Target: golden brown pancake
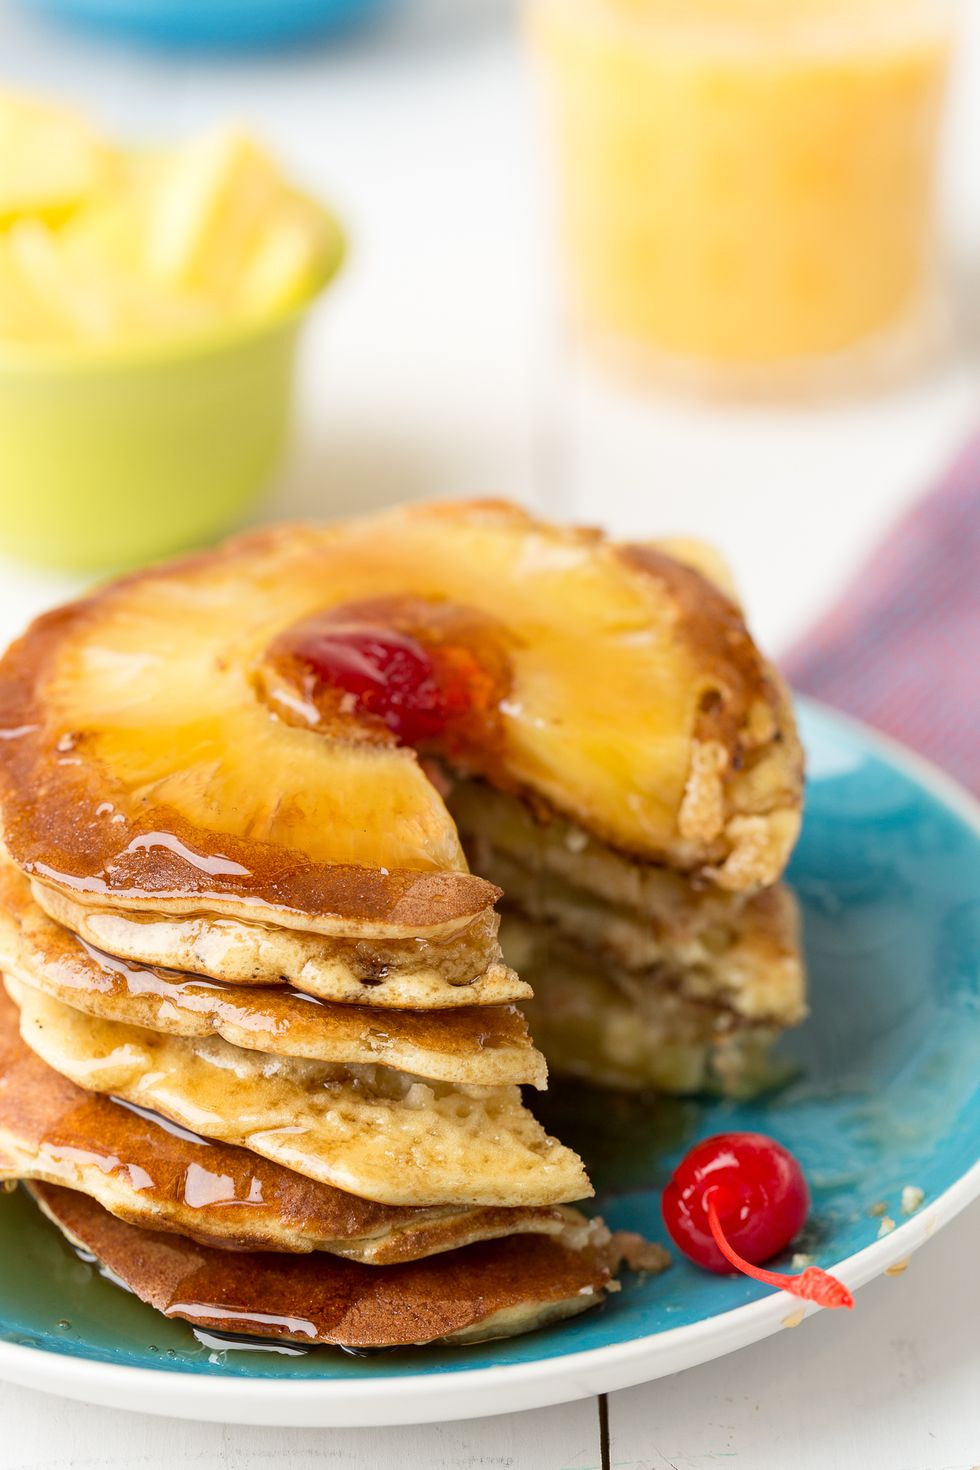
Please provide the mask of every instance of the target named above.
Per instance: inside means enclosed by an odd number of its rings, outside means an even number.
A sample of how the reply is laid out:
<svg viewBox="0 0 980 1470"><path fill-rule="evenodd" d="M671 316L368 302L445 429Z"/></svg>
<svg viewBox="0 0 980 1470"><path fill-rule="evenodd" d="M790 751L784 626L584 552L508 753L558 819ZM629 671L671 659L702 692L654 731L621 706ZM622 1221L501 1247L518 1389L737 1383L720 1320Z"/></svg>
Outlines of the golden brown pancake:
<svg viewBox="0 0 980 1470"><path fill-rule="evenodd" d="M532 1047L522 1016L511 1006L421 1012L389 1011L381 1017L368 1007L329 1004L284 986L258 988L228 985L121 960L93 948L50 919L33 902L28 881L10 864L0 864L0 968L11 977L90 1014L171 1034L192 1037L220 1036L234 1045L262 1052L340 1063L380 1064L438 1080L480 1085L546 1084L544 1057Z"/></svg>
<svg viewBox="0 0 980 1470"><path fill-rule="evenodd" d="M530 1023L556 1074L622 1090L653 1090L667 1094L717 1093L748 1097L772 1084L780 1074L767 1055L784 1024L761 1016L749 1019L718 998L698 998L697 973L660 970L637 974L564 939L557 931L530 924L515 915L505 919L505 938L535 987L535 999L527 1006Z"/></svg>
<svg viewBox="0 0 980 1470"><path fill-rule="evenodd" d="M479 782L457 782L448 799L471 862L505 890L504 908L542 926L539 949L546 953L552 934L602 968L643 976L664 974L691 999L730 1009L738 1016L783 1027L798 1023L805 1015L805 982L797 905L784 884L745 894L727 893L712 885L694 885L683 875L658 865L638 862L561 819ZM514 940L515 926L506 918L502 932L506 956L538 994L538 986Z"/></svg>
<svg viewBox="0 0 980 1470"><path fill-rule="evenodd" d="M582 1199L592 1192L579 1157L548 1136L525 1108L517 1087L476 1088L429 1082L389 1068L329 1064L246 1051L215 1037L200 1040L174 1037L85 1014L29 987L17 987L23 1040L51 1067L87 1090L108 1093L153 1110L204 1136L247 1147L274 1162L341 1189L387 1204L549 1205Z"/></svg>
<svg viewBox="0 0 980 1470"><path fill-rule="evenodd" d="M399 1009L435 1009L506 1004L530 996L530 989L502 961L497 940L499 917L488 910L447 938L398 940L335 937L205 915L171 916L136 915L105 908L94 909L35 879L31 885L35 900L44 911L96 947L115 956L205 976L235 984L264 986L289 983L301 991L335 1003Z"/></svg>
<svg viewBox="0 0 980 1470"><path fill-rule="evenodd" d="M0 1178L39 1180L76 1189L93 1197L113 1214L143 1228L176 1232L209 1244L242 1249L302 1253L319 1249L374 1265L413 1260L481 1240L513 1234L546 1233L573 1240L585 1221L569 1208L390 1207L362 1199L277 1166L249 1151L200 1138L156 1115L83 1090L47 1066L20 1040L16 1007L0 991Z"/></svg>
<svg viewBox="0 0 980 1470"><path fill-rule="evenodd" d="M531 986L535 997L524 1007L533 1033L554 1072L611 1087L683 1093L708 1091L747 1095L772 1082L775 1074L765 1055L782 1030L799 1023L806 1014L805 977L797 905L784 884L736 894L618 851L553 812L477 781L456 781L448 800L471 863L504 890L501 938L505 957Z"/></svg>
<svg viewBox="0 0 980 1470"><path fill-rule="evenodd" d="M525 1332L598 1305L613 1283L607 1232L596 1226L594 1244L575 1249L547 1237L515 1238L472 1245L428 1261L373 1268L327 1255L292 1256L221 1251L176 1236L137 1229L112 1216L86 1195L44 1184L30 1186L41 1208L73 1244L94 1256L115 1279L166 1316L184 1319L197 1327L312 1345L319 1343L366 1349L443 1342L467 1343Z"/></svg>
<svg viewBox="0 0 980 1470"><path fill-rule="evenodd" d="M0 662L0 807L5 847L24 872L88 907L178 917L202 914L341 937L445 937L492 907L497 891L466 869L453 821L414 753L362 718L323 714L283 672L276 651L314 615L371 617L424 638L470 670L486 719L446 734L445 754L505 788L529 792L615 848L742 890L776 880L799 830L801 758L786 690L752 642L738 608L700 573L653 548L616 545L595 532L548 526L501 502L414 507L338 526L266 529L207 553L133 575L39 620Z"/></svg>

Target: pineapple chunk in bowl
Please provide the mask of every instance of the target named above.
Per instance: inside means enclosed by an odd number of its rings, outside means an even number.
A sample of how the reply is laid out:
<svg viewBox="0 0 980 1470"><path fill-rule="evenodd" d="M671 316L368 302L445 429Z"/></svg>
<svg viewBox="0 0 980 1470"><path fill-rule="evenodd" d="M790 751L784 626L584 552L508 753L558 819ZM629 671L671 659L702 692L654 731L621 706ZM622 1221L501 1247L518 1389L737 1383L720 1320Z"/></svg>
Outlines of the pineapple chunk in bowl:
<svg viewBox="0 0 980 1470"><path fill-rule="evenodd" d="M5 489L0 517L0 549L39 563L90 570L124 566L204 541L241 516L266 485L277 463L288 427L297 336L309 308L336 271L343 255L343 235L330 213L288 184L271 158L245 135L221 131L165 152L136 156L117 151L84 196L59 214L10 207L0 229L0 481Z"/></svg>

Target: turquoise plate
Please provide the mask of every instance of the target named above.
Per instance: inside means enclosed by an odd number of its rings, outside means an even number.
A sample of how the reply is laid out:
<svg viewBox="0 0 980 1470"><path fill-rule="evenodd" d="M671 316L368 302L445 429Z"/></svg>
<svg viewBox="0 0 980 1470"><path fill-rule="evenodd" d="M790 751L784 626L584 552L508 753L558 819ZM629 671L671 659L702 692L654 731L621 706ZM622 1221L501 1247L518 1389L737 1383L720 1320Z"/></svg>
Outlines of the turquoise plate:
<svg viewBox="0 0 980 1470"><path fill-rule="evenodd" d="M803 705L803 729L809 762L808 814L790 876L804 905L812 1016L781 1048L791 1079L773 1094L755 1102L685 1101L638 1107L635 1101L556 1087L545 1101L546 1121L585 1155L606 1221L663 1240L658 1192L673 1164L695 1138L724 1129L756 1129L778 1137L800 1158L813 1188L813 1210L803 1247L853 1287L897 1265L980 1190L980 998L980 826L971 800L913 757L827 711ZM551 1330L470 1349L403 1350L364 1358L326 1350L281 1351L196 1336L185 1323L168 1321L106 1281L77 1258L20 1192L0 1199L0 1376L88 1400L168 1414L249 1422L338 1425L419 1422L538 1406L646 1380L708 1359L779 1329L799 1304L747 1280L709 1275L680 1260L663 1278L630 1278L602 1309ZM921 1188L925 1203L908 1218L900 1212L904 1185ZM882 1237L876 1203L884 1201L898 1228Z"/></svg>

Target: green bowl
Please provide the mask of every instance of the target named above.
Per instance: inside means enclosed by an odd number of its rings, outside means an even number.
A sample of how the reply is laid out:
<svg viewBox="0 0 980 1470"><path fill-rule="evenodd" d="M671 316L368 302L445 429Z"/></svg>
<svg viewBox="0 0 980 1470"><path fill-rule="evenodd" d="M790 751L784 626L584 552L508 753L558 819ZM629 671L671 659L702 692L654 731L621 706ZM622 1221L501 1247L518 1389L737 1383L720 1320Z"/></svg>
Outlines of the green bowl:
<svg viewBox="0 0 980 1470"><path fill-rule="evenodd" d="M281 455L289 425L298 334L314 296L299 307L262 322L229 325L211 334L98 352L71 347L37 349L0 345L0 550L45 566L84 570L118 569L207 541L243 515L266 487ZM325 264L320 290L340 266L340 244L333 259Z"/></svg>

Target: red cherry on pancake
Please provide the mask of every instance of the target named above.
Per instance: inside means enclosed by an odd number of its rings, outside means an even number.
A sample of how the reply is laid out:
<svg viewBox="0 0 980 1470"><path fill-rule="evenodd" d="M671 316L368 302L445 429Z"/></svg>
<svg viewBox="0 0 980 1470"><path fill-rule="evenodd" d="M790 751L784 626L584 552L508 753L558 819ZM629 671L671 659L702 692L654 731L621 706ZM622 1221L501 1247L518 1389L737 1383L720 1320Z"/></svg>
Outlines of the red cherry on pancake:
<svg viewBox="0 0 980 1470"><path fill-rule="evenodd" d="M762 1264L786 1248L802 1228L810 1208L809 1192L801 1167L793 1155L775 1140L758 1133L734 1132L711 1137L694 1146L678 1165L662 1196L662 1209L666 1227L677 1247L699 1266L718 1273L737 1271L827 1307L853 1307L852 1294L834 1277L814 1266L795 1277L760 1269Z"/></svg>
<svg viewBox="0 0 980 1470"><path fill-rule="evenodd" d="M433 658L417 639L397 631L359 622L322 623L292 649L319 681L350 696L353 712L369 714L381 719L401 742L414 746L441 734L450 713Z"/></svg>

